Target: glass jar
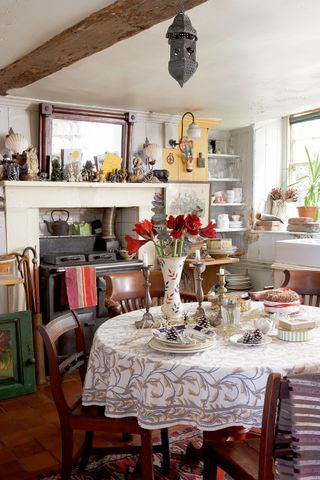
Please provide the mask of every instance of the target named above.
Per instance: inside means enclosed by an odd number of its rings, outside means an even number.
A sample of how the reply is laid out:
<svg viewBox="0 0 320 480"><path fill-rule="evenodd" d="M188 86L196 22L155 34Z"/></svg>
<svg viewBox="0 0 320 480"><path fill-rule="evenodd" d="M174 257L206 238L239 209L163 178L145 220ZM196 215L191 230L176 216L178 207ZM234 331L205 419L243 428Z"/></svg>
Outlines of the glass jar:
<svg viewBox="0 0 320 480"><path fill-rule="evenodd" d="M222 325L224 331L233 332L238 331L240 322L240 306L237 304L236 299L225 299L221 307Z"/></svg>

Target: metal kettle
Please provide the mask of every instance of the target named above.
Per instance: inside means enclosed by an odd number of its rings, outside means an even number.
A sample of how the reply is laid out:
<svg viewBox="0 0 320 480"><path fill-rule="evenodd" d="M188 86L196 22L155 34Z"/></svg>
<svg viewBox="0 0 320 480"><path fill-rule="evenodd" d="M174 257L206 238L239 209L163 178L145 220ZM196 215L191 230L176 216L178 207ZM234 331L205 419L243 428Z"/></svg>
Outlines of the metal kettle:
<svg viewBox="0 0 320 480"><path fill-rule="evenodd" d="M43 221L46 223L47 227L49 233L55 236L64 236L69 234L69 225L67 221L69 218L69 212L66 210L52 210L51 212L51 216L52 222L49 222L46 220ZM60 216L58 220L55 220L53 216L54 212L62 212L66 213L67 216L65 220L62 220Z"/></svg>

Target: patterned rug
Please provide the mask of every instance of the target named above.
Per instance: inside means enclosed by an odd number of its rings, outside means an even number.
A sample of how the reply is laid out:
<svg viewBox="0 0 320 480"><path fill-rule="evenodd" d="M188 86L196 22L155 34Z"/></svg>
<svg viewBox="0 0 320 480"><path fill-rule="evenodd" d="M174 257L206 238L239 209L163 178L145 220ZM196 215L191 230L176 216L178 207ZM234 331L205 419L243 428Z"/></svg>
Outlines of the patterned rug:
<svg viewBox="0 0 320 480"><path fill-rule="evenodd" d="M170 430L170 444L171 464L170 473L165 477L161 471L161 454L154 454L154 467L156 480L202 480L202 463L193 464L187 461L185 454L187 445L192 442L195 447L199 447L202 443L202 433L196 429L187 428L183 430L178 431ZM85 472L79 474L74 469L71 479L76 480L134 480L135 476L133 474L137 459L137 455L109 455L101 458L95 457L91 458ZM52 475L50 476L41 476L38 480L60 480L60 475Z"/></svg>

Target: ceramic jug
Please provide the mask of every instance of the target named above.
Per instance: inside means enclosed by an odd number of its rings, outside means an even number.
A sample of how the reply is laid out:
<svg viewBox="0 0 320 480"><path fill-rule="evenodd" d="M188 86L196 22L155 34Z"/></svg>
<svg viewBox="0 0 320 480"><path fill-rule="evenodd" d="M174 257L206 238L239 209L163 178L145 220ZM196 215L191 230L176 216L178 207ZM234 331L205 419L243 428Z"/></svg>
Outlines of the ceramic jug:
<svg viewBox="0 0 320 480"><path fill-rule="evenodd" d="M228 229L229 227L229 218L228 214L219 214L217 218L217 228L220 229Z"/></svg>

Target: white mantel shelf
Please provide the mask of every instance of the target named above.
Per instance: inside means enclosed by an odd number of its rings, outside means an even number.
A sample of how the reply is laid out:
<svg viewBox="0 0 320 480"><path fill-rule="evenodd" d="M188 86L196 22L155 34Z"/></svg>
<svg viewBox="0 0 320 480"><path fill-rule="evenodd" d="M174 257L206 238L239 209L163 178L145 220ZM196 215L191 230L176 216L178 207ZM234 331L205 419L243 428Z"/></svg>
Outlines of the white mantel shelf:
<svg viewBox="0 0 320 480"><path fill-rule="evenodd" d="M113 188L120 189L127 188L132 189L139 188L165 188L169 183L128 183L96 182L62 182L40 181L0 181L0 187L11 188L58 188L89 188L94 189L99 188L106 189Z"/></svg>

